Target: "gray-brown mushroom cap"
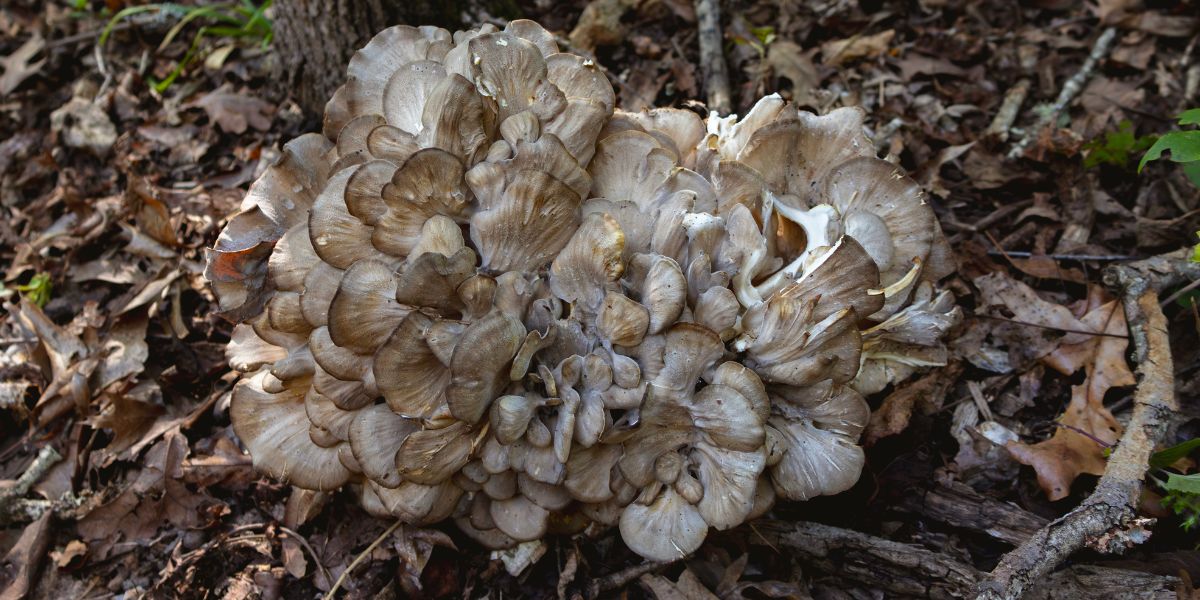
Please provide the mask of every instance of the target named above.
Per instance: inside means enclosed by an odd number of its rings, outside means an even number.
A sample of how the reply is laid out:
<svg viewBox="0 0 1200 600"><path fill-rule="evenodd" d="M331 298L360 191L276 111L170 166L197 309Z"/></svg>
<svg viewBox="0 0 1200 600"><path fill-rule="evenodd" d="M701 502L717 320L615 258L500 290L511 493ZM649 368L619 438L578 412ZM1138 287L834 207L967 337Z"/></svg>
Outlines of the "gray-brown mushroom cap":
<svg viewBox="0 0 1200 600"><path fill-rule="evenodd" d="M452 518L466 534L490 548L507 548L596 524L616 527L630 548L650 560L674 560L698 549L710 528L730 529L768 512L777 498L800 499L843 491L855 483L864 461L857 440L869 411L857 390L878 390L946 357L942 340L961 314L934 283L952 268L947 246L917 185L871 155L860 108L842 108L818 117L771 95L742 117L708 118L677 108L621 113L608 78L591 60L560 51L553 35L529 20L459 32L398 26L381 33L352 58L346 83L327 105L324 134L299 137L261 177L219 238L206 270L234 327L226 358L241 373L229 414L257 469L303 488L330 490L350 483L368 513L422 525Z"/></svg>

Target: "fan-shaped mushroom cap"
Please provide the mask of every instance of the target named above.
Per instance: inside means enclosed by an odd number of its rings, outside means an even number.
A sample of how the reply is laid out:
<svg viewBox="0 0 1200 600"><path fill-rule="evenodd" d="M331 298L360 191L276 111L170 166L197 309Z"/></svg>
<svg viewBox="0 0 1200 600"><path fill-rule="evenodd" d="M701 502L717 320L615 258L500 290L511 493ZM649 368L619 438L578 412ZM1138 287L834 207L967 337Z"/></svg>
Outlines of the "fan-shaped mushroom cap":
<svg viewBox="0 0 1200 600"><path fill-rule="evenodd" d="M863 133L864 111L856 106L837 109L820 117L802 110L761 127L752 134L734 158L759 172L770 188L784 194L793 194L810 206L816 204L810 200L818 190L817 185L835 167L853 158L873 155L874 147Z"/></svg>
<svg viewBox="0 0 1200 600"><path fill-rule="evenodd" d="M364 474L373 481L386 488L397 488L404 480L396 466L396 453L409 434L419 430L419 424L411 419L407 419L393 412L385 405L373 405L357 412L349 428L349 440L352 451Z"/></svg>
<svg viewBox="0 0 1200 600"><path fill-rule="evenodd" d="M411 307L396 302L397 280L393 271L386 264L371 260L361 260L351 265L343 276L337 292L329 306L328 328L331 340L339 346L366 354L372 353L381 345L380 340L385 339L411 311Z"/></svg>
<svg viewBox="0 0 1200 600"><path fill-rule="evenodd" d="M700 547L707 534L708 524L695 506L691 504L672 488L666 488L652 504L646 505L635 503L628 505L621 514L619 523L622 538L629 547L642 556L650 560L661 561L675 560L687 556Z"/></svg>
<svg viewBox="0 0 1200 600"><path fill-rule="evenodd" d="M411 312L399 325L375 355L372 368L380 391L393 411L401 415L414 418L429 418L445 403L444 393L450 382L451 372L430 346L429 341L434 331L434 320L419 312Z"/></svg>
<svg viewBox="0 0 1200 600"><path fill-rule="evenodd" d="M859 332L855 325L857 318L852 307L842 308L819 320L813 319L823 299L819 297L795 295L780 293L748 312L743 320L746 333L735 341L735 348L746 351L748 364L766 381L785 383L796 386L809 386L827 378L842 383L851 380L858 370L861 347Z"/></svg>
<svg viewBox="0 0 1200 600"><path fill-rule="evenodd" d="M264 380L268 375L264 370L242 381L235 386L230 409L235 431L250 451L255 467L277 478L307 489L330 490L338 488L350 478L350 472L339 462L336 449L322 447L314 443L308 435L310 424L304 407L305 387L300 385L293 385L278 393L269 393L263 389Z"/></svg>
<svg viewBox="0 0 1200 600"><path fill-rule="evenodd" d="M472 448L472 435L465 423L456 422L446 427L438 429L426 429L410 433L405 439L396 454L396 463L401 474L406 480L425 485L434 485L445 481L468 462Z"/></svg>
<svg viewBox="0 0 1200 600"><path fill-rule="evenodd" d="M608 215L592 213L588 216L568 244L551 264L550 287L556 296L567 302L578 303L586 310L594 312L598 310L607 288L623 274L624 266L621 256L624 248L625 236L617 222Z"/></svg>
<svg viewBox="0 0 1200 600"><path fill-rule="evenodd" d="M525 336L526 332L519 320L500 312L494 312L468 326L456 347L450 365L451 381L445 393L451 413L458 419L470 423L475 423L485 414L490 403L508 382L509 367Z"/></svg>
<svg viewBox="0 0 1200 600"><path fill-rule="evenodd" d="M471 218L471 238L480 252L483 268L495 271L530 271L550 261L568 242L580 223L579 196L561 182L540 171L526 170L517 173L512 182L496 195L490 190L471 184L481 202L481 209Z"/></svg>
<svg viewBox="0 0 1200 600"><path fill-rule="evenodd" d="M369 510L372 504L383 510L375 514L394 517L419 525L438 522L450 516L463 492L461 488L449 481L436 485L423 485L406 481L393 490L381 486L370 480L364 488L369 488L376 500L366 505Z"/></svg>
<svg viewBox="0 0 1200 600"><path fill-rule="evenodd" d="M898 281L914 267L914 260L927 261L935 239L942 237L934 214L916 182L904 175L895 165L875 158L860 158L843 163L825 176L821 198L838 210L845 224L846 234L859 242L879 266L881 283L886 287Z"/></svg>
<svg viewBox="0 0 1200 600"><path fill-rule="evenodd" d="M962 321L962 311L949 291L935 293L930 282L921 282L915 290L910 304L883 322L863 332L863 364L851 386L861 394L877 393L889 385L903 380L921 368L947 365L949 353L943 342L949 332Z"/></svg>
<svg viewBox="0 0 1200 600"><path fill-rule="evenodd" d="M444 30L430 27L417 28L401 25L384 30L378 34L352 57L347 73L348 81L334 96L326 106L324 130L327 137L334 139L349 120L358 115L383 113L384 91L396 67L419 60L443 58L450 46L450 34Z"/></svg>
<svg viewBox="0 0 1200 600"><path fill-rule="evenodd" d="M274 244L289 230L301 222L325 185L330 170L323 157L332 144L319 135L308 134L286 144L280 157L252 186L241 206L241 211L233 217L222 231L214 247L208 254L205 275L217 293L220 309L239 319L249 318L260 310L269 290L267 262Z"/></svg>
<svg viewBox="0 0 1200 600"><path fill-rule="evenodd" d="M401 26L383 31L352 58L346 83L326 106L325 135L302 136L256 183L212 250L206 270L227 316L237 321L226 356L243 375L234 392L230 418L260 470L306 488L331 489L350 482L368 513L420 524L454 517L465 533L491 548L504 548L596 524L617 525L630 548L650 559L669 560L696 550L710 528L727 529L766 512L776 499L836 493L853 485L864 459L855 443L869 412L856 390L878 389L946 357L942 339L961 316L949 294L938 294L932 284L953 268L949 250L916 184L870 154L860 109L845 108L817 117L771 95L742 117L708 118L675 108L614 115L616 97L606 76L588 59L560 52L553 35L530 21L514 21L502 30L490 25L463 32Z"/></svg>
<svg viewBox="0 0 1200 600"><path fill-rule="evenodd" d="M820 495L836 494L850 488L858 479L864 460L863 450L855 442L866 424L870 411L862 397L849 388L827 382L808 388L780 388L782 395L775 399L779 414L771 417L769 424L779 433L783 451L782 459L771 470L772 480L778 493L787 499L804 500Z"/></svg>

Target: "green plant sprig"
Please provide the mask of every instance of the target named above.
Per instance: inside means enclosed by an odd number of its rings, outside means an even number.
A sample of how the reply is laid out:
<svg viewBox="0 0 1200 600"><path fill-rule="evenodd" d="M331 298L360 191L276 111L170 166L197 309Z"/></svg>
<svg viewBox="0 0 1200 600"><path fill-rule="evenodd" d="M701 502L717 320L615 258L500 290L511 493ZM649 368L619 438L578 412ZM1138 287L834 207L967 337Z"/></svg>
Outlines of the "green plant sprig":
<svg viewBox="0 0 1200 600"><path fill-rule="evenodd" d="M160 81L150 80L156 92L163 93L191 65L200 52L201 42L207 37L238 39L256 39L263 48L267 47L273 39L273 27L263 12L272 4L272 0L266 0L257 6L250 0L241 0L236 3L228 3L194 7L171 3L162 3L128 7L117 12L108 22L99 37L98 43L102 46L106 44L114 28L122 21L138 14L156 12L179 16L179 21L172 26L158 47L159 52L173 42L187 25L198 20L207 20L211 24L203 25L192 38L190 45L184 56L167 76Z"/></svg>

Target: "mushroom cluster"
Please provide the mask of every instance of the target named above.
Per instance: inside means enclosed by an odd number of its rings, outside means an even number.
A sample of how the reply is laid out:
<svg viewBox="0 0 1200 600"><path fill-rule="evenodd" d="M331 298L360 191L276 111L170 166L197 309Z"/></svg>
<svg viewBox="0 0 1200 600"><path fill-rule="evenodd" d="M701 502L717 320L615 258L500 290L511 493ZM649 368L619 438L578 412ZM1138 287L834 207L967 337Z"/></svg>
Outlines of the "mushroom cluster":
<svg viewBox="0 0 1200 600"><path fill-rule="evenodd" d="M954 269L940 229L918 186L891 164L875 158L856 107L815 116L770 95L743 117L703 119L685 110L618 111L610 82L589 60L559 51L552 35L530 21L514 21L501 31L491 26L464 32L397 26L382 32L353 57L346 82L326 107L324 133L296 138L255 184L211 251L207 272L225 314L238 321L227 351L230 364L243 374L233 393L230 418L258 469L302 488L327 490L350 484L368 511L421 524L453 518L462 530L488 547L502 548L595 523L618 526L627 546L648 559L665 560L695 551L711 528L732 528L767 511L778 497L801 500L846 490L856 482L865 457L856 442L870 412L862 397L945 359L944 334L961 318L952 296L932 285Z"/></svg>

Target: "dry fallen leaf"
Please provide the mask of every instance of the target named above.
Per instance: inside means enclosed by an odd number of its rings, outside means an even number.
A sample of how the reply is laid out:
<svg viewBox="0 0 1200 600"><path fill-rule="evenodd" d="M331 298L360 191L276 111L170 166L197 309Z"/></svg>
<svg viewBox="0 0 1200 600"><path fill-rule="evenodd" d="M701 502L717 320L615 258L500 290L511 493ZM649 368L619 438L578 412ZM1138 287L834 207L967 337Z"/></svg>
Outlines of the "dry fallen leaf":
<svg viewBox="0 0 1200 600"><path fill-rule="evenodd" d="M999 324L995 330L1009 341L1009 353L1026 359L1039 359L1051 353L1063 343L1071 344L1086 341L1090 336L1068 333L1072 331L1090 331L1068 308L1042 299L1031 287L1000 272L995 272L975 279L974 283L980 291L983 308L1004 308L1011 316L1012 324ZM996 316L1008 318L1002 313Z"/></svg>
<svg viewBox="0 0 1200 600"><path fill-rule="evenodd" d="M814 103L813 92L820 88L820 76L812 61L812 52L803 50L799 45L789 41L779 40L768 45L766 61L776 76L788 79L792 85L792 99L799 104L805 104Z"/></svg>
<svg viewBox="0 0 1200 600"><path fill-rule="evenodd" d="M243 133L250 127L260 131L266 131L271 127L273 106L257 98L232 92L227 86L223 86L188 104L203 109L208 115L210 120L215 123L225 132L238 134Z"/></svg>
<svg viewBox="0 0 1200 600"><path fill-rule="evenodd" d="M717 596L708 591L690 569L685 569L681 574L677 582L672 582L664 576L653 574L644 574L639 580L653 595L658 600L717 600Z"/></svg>
<svg viewBox="0 0 1200 600"><path fill-rule="evenodd" d="M72 540L66 545L62 551L54 551L49 554L58 568L69 568L77 566L82 562L82 558L88 553L88 546L80 540Z"/></svg>
<svg viewBox="0 0 1200 600"><path fill-rule="evenodd" d="M963 369L961 363L955 362L944 368L937 369L919 379L907 382L887 396L880 407L872 412L864 436L864 446L871 446L883 438L901 433L908 425L915 408L927 415L940 409L948 388L957 380Z"/></svg>
<svg viewBox="0 0 1200 600"><path fill-rule="evenodd" d="M106 558L116 542L148 540L155 536L160 527L168 524L181 529L202 528L208 521L201 509L206 504L217 502L202 492L192 492L180 480L183 460L189 452L187 440L180 432L174 431L155 444L143 458L143 468L125 489L111 501L95 509L78 522L77 531L86 541L93 542L90 549L98 561Z"/></svg>
<svg viewBox="0 0 1200 600"><path fill-rule="evenodd" d="M51 525L53 518L53 511L46 511L38 520L26 526L20 537L0 563L0 585L5 589L0 594L0 600L20 600L33 592L38 582L37 574L49 543L52 537Z"/></svg>
<svg viewBox="0 0 1200 600"><path fill-rule="evenodd" d="M591 0L582 12L576 25L569 35L569 40L574 47L589 52L600 46L620 44L625 34L625 26L620 19L637 4L634 0Z"/></svg>
<svg viewBox="0 0 1200 600"><path fill-rule="evenodd" d="M1081 368L1086 371L1085 383L1072 387L1072 399L1059 421L1060 426L1051 439L1032 445L1016 442L1005 445L1018 461L1031 466L1037 471L1039 484L1051 500L1058 500L1068 496L1073 480L1083 473L1102 475L1106 465L1106 450L1118 441L1123 429L1103 403L1105 394L1112 387L1133 385L1136 381L1124 357L1128 342L1126 335L1126 321L1119 301L1110 301L1097 305L1097 295L1089 299L1090 310L1079 320L1085 330L1108 334L1103 336L1091 336L1078 343L1062 345L1044 359L1045 363L1065 374L1071 374Z"/></svg>
<svg viewBox="0 0 1200 600"><path fill-rule="evenodd" d="M399 535L393 536L392 543L400 561L400 578L402 586L410 596L417 596L422 589L421 577L436 547L443 547L454 551L458 550L451 538L445 533L437 530L412 527L404 527Z"/></svg>
<svg viewBox="0 0 1200 600"><path fill-rule="evenodd" d="M134 446L164 412L164 408L160 405L144 401L122 391L101 396L105 399L101 413L92 419L92 427L112 430L113 440L100 451L94 462L99 466L107 466L126 450Z"/></svg>
<svg viewBox="0 0 1200 600"><path fill-rule="evenodd" d="M860 35L844 39L828 41L821 45L822 61L825 65L837 66L849 61L865 58L874 58L886 51L895 34L895 30L889 29L873 35Z"/></svg>

